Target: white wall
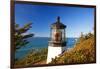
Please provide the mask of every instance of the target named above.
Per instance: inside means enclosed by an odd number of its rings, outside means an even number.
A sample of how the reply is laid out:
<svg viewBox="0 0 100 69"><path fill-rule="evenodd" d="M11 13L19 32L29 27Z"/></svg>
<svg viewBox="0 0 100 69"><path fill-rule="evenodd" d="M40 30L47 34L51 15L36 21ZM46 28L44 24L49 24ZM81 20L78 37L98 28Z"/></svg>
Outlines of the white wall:
<svg viewBox="0 0 100 69"><path fill-rule="evenodd" d="M59 57L60 54L62 54L63 50L64 52L66 47L58 47L48 46L48 52L47 59L47 63L50 63L52 60L52 58Z"/></svg>
<svg viewBox="0 0 100 69"><path fill-rule="evenodd" d="M11 0L0 0L0 69L9 69L10 63L10 3L9 1ZM100 65L100 0L26 0L29 1L36 1L49 2L64 3L77 4L81 4L86 5L84 4L89 5L96 5L97 7L97 20L96 18L97 22L97 63L95 64L90 64L76 65L72 65L58 66L45 67L41 67L35 68L33 69L99 69Z"/></svg>

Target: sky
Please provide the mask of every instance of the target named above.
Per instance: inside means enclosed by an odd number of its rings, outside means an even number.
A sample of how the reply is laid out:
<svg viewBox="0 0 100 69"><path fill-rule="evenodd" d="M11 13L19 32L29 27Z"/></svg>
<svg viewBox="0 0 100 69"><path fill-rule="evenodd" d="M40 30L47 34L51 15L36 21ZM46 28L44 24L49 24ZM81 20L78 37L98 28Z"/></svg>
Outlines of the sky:
<svg viewBox="0 0 100 69"><path fill-rule="evenodd" d="M66 37L79 37L81 34L82 31L84 35L85 34L89 32L92 32L93 31L94 23L94 8L90 8L76 7L72 6L74 7L64 6L55 6L51 5L53 6L47 5L40 5L24 4L20 4L16 3L15 6L15 23L19 24L21 27L27 23L32 22L32 28L26 33L34 33L36 37L50 37L50 28L51 24L56 22L57 21L57 17L60 16L60 20L63 24L67 26L66 29Z"/></svg>

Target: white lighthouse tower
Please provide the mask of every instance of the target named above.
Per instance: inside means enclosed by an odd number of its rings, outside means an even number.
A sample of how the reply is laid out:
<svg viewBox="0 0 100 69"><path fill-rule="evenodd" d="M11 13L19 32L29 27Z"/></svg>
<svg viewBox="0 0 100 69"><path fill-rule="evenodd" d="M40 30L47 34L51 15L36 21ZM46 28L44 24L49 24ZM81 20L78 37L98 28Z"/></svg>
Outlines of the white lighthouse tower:
<svg viewBox="0 0 100 69"><path fill-rule="evenodd" d="M50 37L51 35L48 47L48 51L47 60L47 64L51 62L53 60L51 59L57 57L65 51L66 47L66 43L65 30L66 26L60 22L60 17L58 17L56 22L51 25Z"/></svg>

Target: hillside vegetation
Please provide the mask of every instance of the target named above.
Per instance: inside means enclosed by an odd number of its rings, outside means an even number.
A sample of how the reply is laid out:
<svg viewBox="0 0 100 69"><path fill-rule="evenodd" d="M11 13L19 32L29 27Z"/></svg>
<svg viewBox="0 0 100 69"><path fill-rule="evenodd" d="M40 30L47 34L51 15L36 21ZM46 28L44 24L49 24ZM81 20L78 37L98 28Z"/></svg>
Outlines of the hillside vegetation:
<svg viewBox="0 0 100 69"><path fill-rule="evenodd" d="M86 35L81 35L81 36L77 41L74 47L75 48L70 49L66 51L61 55L58 57L54 57L56 58L51 60L53 61L49 64L73 64L88 63L92 63L96 62L95 59L96 58L95 53L95 47L96 49L95 44L94 34L89 33ZM24 66L37 65L46 64L47 54L47 50L48 52L47 48L42 48L44 49L39 49L39 51L32 50L31 53L30 51L28 55L23 58L15 61L15 67L20 67Z"/></svg>
<svg viewBox="0 0 100 69"><path fill-rule="evenodd" d="M35 65L39 63L40 64L45 64L47 56L47 48L41 48L43 49L38 49L38 51L33 50L28 53L30 54L26 54L28 55L23 58L15 61L15 67L29 66Z"/></svg>
<svg viewBox="0 0 100 69"><path fill-rule="evenodd" d="M88 33L90 34L84 35L82 35L78 40L73 49L70 50L63 53L64 54L59 57L54 57L56 58L51 60L53 61L49 64L63 64L61 63L66 64L70 64L83 63L91 63L95 62L95 44L94 40L95 42L94 38L94 34Z"/></svg>

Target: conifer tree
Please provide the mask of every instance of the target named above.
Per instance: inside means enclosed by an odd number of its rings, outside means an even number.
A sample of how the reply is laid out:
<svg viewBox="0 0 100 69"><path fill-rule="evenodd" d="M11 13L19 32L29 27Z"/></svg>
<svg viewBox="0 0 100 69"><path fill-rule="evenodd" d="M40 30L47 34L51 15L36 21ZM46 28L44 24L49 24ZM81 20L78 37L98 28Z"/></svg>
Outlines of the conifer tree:
<svg viewBox="0 0 100 69"><path fill-rule="evenodd" d="M19 26L19 24L15 24L15 35L14 33L15 38L14 36L15 42L15 51L19 49L29 43L29 41L27 39L33 36L34 34L29 33L28 35L27 32L30 28L32 28L31 24L32 26L32 23L28 23L26 24L22 27Z"/></svg>

